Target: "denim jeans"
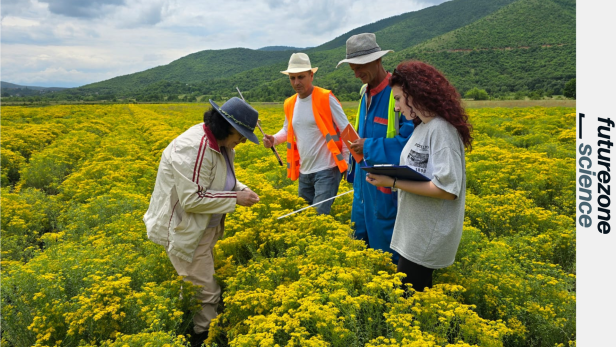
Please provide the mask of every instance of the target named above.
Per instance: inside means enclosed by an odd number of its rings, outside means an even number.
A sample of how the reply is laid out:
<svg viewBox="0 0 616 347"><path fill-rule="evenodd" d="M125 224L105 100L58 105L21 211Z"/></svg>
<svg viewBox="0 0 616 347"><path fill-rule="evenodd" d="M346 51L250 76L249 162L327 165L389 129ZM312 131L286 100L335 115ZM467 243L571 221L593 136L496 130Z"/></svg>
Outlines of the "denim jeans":
<svg viewBox="0 0 616 347"><path fill-rule="evenodd" d="M309 205L314 204L332 197L336 196L342 176L342 175L337 166L332 168L309 174L299 174L299 187L298 192L300 197L307 201ZM332 199L316 206L317 214L329 214L333 203L335 199Z"/></svg>

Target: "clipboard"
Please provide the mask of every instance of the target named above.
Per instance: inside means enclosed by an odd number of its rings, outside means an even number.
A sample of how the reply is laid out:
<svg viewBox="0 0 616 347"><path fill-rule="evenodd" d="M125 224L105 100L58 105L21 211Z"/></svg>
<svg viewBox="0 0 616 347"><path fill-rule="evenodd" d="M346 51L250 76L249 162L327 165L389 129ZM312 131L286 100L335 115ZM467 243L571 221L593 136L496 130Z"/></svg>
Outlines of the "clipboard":
<svg viewBox="0 0 616 347"><path fill-rule="evenodd" d="M359 136L355 130L351 125L352 124L348 124L342 132L341 135L343 142L350 152L357 163L361 163L363 160L363 154L359 154L352 150L350 146L355 140L359 139Z"/></svg>
<svg viewBox="0 0 616 347"><path fill-rule="evenodd" d="M430 181L432 180L411 168L407 166L401 166L390 164L380 164L372 166L364 166L360 167L361 169L371 173L393 177L404 180L419 181Z"/></svg>

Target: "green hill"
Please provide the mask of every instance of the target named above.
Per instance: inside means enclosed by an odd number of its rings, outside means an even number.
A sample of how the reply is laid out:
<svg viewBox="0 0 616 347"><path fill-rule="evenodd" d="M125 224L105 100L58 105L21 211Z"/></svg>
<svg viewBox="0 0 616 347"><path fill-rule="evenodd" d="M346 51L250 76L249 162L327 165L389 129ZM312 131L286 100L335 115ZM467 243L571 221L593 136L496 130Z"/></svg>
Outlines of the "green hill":
<svg viewBox="0 0 616 347"><path fill-rule="evenodd" d="M384 66L390 70L402 60L417 59L433 64L448 76L461 93L475 87L486 89L491 95L526 90L548 90L559 93L567 81L575 77L575 0L452 0L439 5L389 18L357 28L317 47L304 49L309 54L313 66L318 66L319 70L315 76L315 85L330 89L342 100L357 100L361 82L354 77L347 65L335 68L336 64L345 57L345 41L352 35L363 32L375 32L381 48L396 50L383 58ZM89 94L89 98L108 99L118 97L134 97L140 100L177 100L178 95L186 95L185 101L204 95L209 98L222 99L237 95L234 87L238 86L249 101L280 101L294 93L286 77L279 72L285 69L291 51L279 45L255 50L240 48L201 51L179 59L167 65L69 90L63 94L78 98Z"/></svg>
<svg viewBox="0 0 616 347"><path fill-rule="evenodd" d="M555 90L562 89L565 83L575 77L575 0L519 0L486 17L466 26L391 55L394 61L413 59L425 61L437 67L449 77L459 90L465 91L473 87L485 88L490 93L506 92L522 90Z"/></svg>
<svg viewBox="0 0 616 347"><path fill-rule="evenodd" d="M207 80L232 76L243 71L262 66L266 66L277 62L288 61L289 52L277 50L254 50L243 48L232 48L234 49L200 51L174 61L167 65L157 67L141 72L117 77L104 81L84 86L80 89L89 89L104 92L110 90L114 92L134 92L156 82L165 81L174 81L186 83L197 83Z"/></svg>
<svg viewBox="0 0 616 347"><path fill-rule="evenodd" d="M389 18L355 29L321 46L315 48L315 50L323 50L344 47L348 38L353 35L366 32L372 32L377 33L377 41L382 49L402 50L469 24L486 16L515 1L513 0L494 0L490 1L480 0L453 0L435 6Z"/></svg>
<svg viewBox="0 0 616 347"><path fill-rule="evenodd" d="M67 88L59 87L51 87L31 86L27 86L19 85L12 83L8 82L0 81L0 89L10 89L8 90L15 89L27 89L35 91L56 91L65 89Z"/></svg>
<svg viewBox="0 0 616 347"><path fill-rule="evenodd" d="M442 35L437 39L426 41L413 47L407 46L414 51L464 50L473 49L496 49L528 47L543 45L550 45L575 44L575 0L519 0L475 22Z"/></svg>
<svg viewBox="0 0 616 347"><path fill-rule="evenodd" d="M302 48L286 46L266 46L268 47L263 47L256 50L263 51L295 51L293 52L303 51L307 49L308 48Z"/></svg>
<svg viewBox="0 0 616 347"><path fill-rule="evenodd" d="M60 92L68 88L56 87L25 86L15 84L10 82L0 81L0 88L2 97L19 97L17 98L26 97L40 97L43 95L49 95L49 93L53 93Z"/></svg>

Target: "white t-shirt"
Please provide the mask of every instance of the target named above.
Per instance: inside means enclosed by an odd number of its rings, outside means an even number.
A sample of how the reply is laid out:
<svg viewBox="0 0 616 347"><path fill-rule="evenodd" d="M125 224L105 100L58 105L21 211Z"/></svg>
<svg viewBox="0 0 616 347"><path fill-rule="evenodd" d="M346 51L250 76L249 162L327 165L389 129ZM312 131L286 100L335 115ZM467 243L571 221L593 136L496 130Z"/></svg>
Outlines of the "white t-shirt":
<svg viewBox="0 0 616 347"><path fill-rule="evenodd" d="M300 158L300 173L305 174L309 174L335 167L336 163L331 153L328 148L324 137L317 125L314 117L312 105L312 94L303 99L297 97L293 115L293 128ZM330 93L329 102L334 124L338 127L341 133L349 123L347 117L338 101ZM286 118L282 129L274 135L276 144L287 142L288 123ZM346 146L342 146L342 153L345 160L349 158L349 151Z"/></svg>
<svg viewBox="0 0 616 347"><path fill-rule="evenodd" d="M399 190L397 215L390 247L408 260L429 268L436 269L450 266L454 261L462 234L465 208L466 178L464 145L455 127L439 116L426 124L422 123L416 127L411 137L403 149L400 158L400 165L407 165L428 177L437 187L456 196L456 200L447 200L423 196Z"/></svg>

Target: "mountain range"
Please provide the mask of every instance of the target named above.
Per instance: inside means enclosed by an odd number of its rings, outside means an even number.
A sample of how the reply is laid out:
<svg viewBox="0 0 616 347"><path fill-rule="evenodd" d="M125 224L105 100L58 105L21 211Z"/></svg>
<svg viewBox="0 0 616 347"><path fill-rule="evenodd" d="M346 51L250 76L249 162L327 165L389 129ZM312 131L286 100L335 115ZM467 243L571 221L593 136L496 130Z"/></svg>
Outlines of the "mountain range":
<svg viewBox="0 0 616 347"><path fill-rule="evenodd" d="M355 29L319 46L308 48L277 46L266 47L256 50L241 48L200 51L181 58L166 65L55 93L55 97L94 95L99 99L135 97L146 101L149 95L152 100L177 99L179 94L193 98L201 96L219 100L238 95L235 88L239 87L248 101L280 101L294 93L286 76L279 72L285 70L291 53L301 51L308 54L313 66L319 67L313 84L332 90L340 100L356 100L361 83L345 63L336 69L336 64L345 57L345 43L350 36L364 32L374 32L381 48L395 50L383 57L383 65L390 71L402 60L417 59L434 65L448 77L461 93L475 87L484 89L491 94L538 90L550 91L558 94L569 80L575 78L576 30L576 0L453 0L438 5L388 18Z"/></svg>
<svg viewBox="0 0 616 347"><path fill-rule="evenodd" d="M27 86L19 85L12 83L1 81L0 84L0 88L3 89L26 89L38 91L54 90L54 91L66 89L67 88L59 87L51 87L31 86Z"/></svg>

